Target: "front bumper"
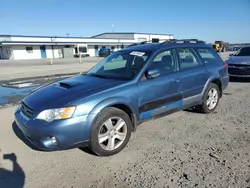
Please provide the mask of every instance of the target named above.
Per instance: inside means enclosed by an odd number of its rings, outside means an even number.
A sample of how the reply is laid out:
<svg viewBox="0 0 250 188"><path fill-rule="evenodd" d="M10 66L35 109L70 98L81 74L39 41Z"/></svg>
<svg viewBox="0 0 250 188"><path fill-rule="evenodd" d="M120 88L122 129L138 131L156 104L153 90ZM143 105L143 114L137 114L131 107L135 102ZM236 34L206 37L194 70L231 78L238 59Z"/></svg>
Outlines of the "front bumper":
<svg viewBox="0 0 250 188"><path fill-rule="evenodd" d="M229 67L228 71L229 75L229 76L234 77L250 77L250 66L243 66L245 67L241 66L237 66L239 67Z"/></svg>
<svg viewBox="0 0 250 188"><path fill-rule="evenodd" d="M48 151L63 150L78 147L83 147L87 145L90 137L90 125L87 120L87 115L68 119L64 120L57 120L49 123L47 122L26 116L20 109L20 107L18 107L15 113L15 120L16 124L20 130L27 140L39 150Z"/></svg>

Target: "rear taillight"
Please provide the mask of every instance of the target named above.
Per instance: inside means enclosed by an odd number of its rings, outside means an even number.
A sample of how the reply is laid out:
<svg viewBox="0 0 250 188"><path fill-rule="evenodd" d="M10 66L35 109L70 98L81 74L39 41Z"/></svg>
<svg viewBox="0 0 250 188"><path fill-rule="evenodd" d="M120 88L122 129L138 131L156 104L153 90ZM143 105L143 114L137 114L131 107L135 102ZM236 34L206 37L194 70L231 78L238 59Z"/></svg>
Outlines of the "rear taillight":
<svg viewBox="0 0 250 188"><path fill-rule="evenodd" d="M228 69L228 65L225 61L224 63L224 67L227 69Z"/></svg>

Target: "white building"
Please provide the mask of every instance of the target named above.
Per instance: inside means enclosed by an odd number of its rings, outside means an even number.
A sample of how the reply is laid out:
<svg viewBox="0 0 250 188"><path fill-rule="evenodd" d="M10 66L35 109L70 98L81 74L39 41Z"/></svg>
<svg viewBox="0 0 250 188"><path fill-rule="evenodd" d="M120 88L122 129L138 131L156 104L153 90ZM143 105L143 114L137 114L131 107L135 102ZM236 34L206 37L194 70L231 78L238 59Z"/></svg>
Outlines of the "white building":
<svg viewBox="0 0 250 188"><path fill-rule="evenodd" d="M97 35L90 37L65 37L31 36L9 35L0 35L0 59L30 59L53 58L70 58L74 57L79 56L79 54L91 56L98 56L99 48L105 47L116 51L125 47L131 44L146 41L160 41L164 40L173 39L173 35L165 34L129 33L105 33Z"/></svg>

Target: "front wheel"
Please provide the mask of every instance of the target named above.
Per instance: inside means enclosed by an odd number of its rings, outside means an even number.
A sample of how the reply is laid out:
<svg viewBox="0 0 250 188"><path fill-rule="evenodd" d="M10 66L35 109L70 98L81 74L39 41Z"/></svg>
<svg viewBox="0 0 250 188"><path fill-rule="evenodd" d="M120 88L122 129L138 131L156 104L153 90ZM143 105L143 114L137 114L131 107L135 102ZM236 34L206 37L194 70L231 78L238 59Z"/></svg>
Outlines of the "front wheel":
<svg viewBox="0 0 250 188"><path fill-rule="evenodd" d="M220 91L217 85L213 83L211 83L208 88L206 92L204 98L203 96L203 101L202 105L198 106L197 109L200 112L205 113L209 113L213 112L216 108L219 102L220 95Z"/></svg>
<svg viewBox="0 0 250 188"><path fill-rule="evenodd" d="M100 156L108 156L113 155L121 151L127 144L130 138L132 130L132 124L130 119L128 115L123 111L119 109L111 107L108 108L101 111L97 118L94 122L92 126L91 136L90 141L90 147L93 152Z"/></svg>

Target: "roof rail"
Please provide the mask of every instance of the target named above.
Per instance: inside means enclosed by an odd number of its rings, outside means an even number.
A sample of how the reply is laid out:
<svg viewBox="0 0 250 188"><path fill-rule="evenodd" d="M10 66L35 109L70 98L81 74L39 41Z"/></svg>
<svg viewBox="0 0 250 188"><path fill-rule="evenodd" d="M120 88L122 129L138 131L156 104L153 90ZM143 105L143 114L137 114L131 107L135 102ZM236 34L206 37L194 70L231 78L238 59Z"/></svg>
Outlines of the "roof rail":
<svg viewBox="0 0 250 188"><path fill-rule="evenodd" d="M204 41L196 39L170 39L166 40L160 43L159 41L160 46L161 45L169 43L205 43ZM126 48L134 46L142 45L148 43L155 43L151 41L153 40L148 40L150 41L145 41L137 43L133 43L133 44L127 46Z"/></svg>
<svg viewBox="0 0 250 188"><path fill-rule="evenodd" d="M169 39L161 43L162 46L162 44L171 43L206 43L204 41L196 39Z"/></svg>
<svg viewBox="0 0 250 188"><path fill-rule="evenodd" d="M141 45L148 43L153 43L152 40L148 40L148 41L139 42L137 43L133 43L127 46L127 48L132 46L136 46Z"/></svg>

